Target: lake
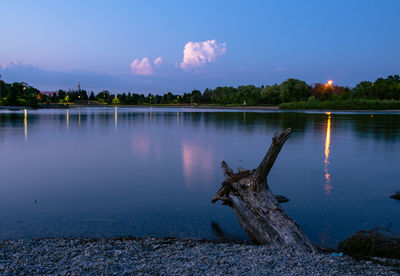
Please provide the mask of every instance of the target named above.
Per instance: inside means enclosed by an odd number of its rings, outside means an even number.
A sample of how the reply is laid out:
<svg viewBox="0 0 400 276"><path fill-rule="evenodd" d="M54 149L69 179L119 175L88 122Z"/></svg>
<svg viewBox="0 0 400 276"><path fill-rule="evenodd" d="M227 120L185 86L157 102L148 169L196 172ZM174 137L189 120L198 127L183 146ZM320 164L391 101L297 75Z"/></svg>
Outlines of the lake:
<svg viewBox="0 0 400 276"><path fill-rule="evenodd" d="M400 112L303 112L212 110L173 108L133 108L93 107L86 108L27 110L12 111L0 110L0 188L0 239L44 237L92 237L145 236L218 239L213 225L218 225L228 239L246 242L247 236L239 225L232 209L219 203L211 204L211 200L224 178L219 164L224 160L233 168L242 167L251 169L256 167L267 151L273 134L291 126L293 133L283 148L268 178L268 183L273 193L287 196L291 201L282 204L315 244L333 246L357 230L391 226L391 231L400 232L400 202L388 197L400 189Z"/></svg>

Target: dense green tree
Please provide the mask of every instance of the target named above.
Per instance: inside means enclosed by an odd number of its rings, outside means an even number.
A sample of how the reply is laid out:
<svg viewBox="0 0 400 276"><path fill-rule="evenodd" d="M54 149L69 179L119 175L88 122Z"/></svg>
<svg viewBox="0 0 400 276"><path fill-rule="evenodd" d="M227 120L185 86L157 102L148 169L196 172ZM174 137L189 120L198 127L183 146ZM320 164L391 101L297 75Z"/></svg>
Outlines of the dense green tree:
<svg viewBox="0 0 400 276"><path fill-rule="evenodd" d="M177 97L170 92L167 92L169 93L163 95L163 103L172 103L173 101L173 100Z"/></svg>
<svg viewBox="0 0 400 276"><path fill-rule="evenodd" d="M125 104L126 104L127 96L124 92L122 95L118 94L117 97L119 99L120 103Z"/></svg>
<svg viewBox="0 0 400 276"><path fill-rule="evenodd" d="M202 102L205 103L210 103L211 101L211 90L208 88L206 88L202 96Z"/></svg>
<svg viewBox="0 0 400 276"><path fill-rule="evenodd" d="M389 76L385 79L381 78L378 78L373 84L373 90L372 94L374 98L383 99L399 99L400 97L400 79L398 75L393 75L395 76Z"/></svg>
<svg viewBox="0 0 400 276"><path fill-rule="evenodd" d="M104 90L100 92L96 95L96 100L103 103L107 103L111 102L111 96L109 91L108 90Z"/></svg>
<svg viewBox="0 0 400 276"><path fill-rule="evenodd" d="M234 98L237 91L237 89L233 87L216 87L211 93L211 101L212 103L223 104L230 104L235 103L235 102Z"/></svg>
<svg viewBox="0 0 400 276"><path fill-rule="evenodd" d="M6 96L7 92L6 87L6 83L0 79L0 100L4 97ZM0 77L1 79L1 74Z"/></svg>
<svg viewBox="0 0 400 276"><path fill-rule="evenodd" d="M246 86L239 86L237 89L237 93L232 98L232 103L239 104L243 104L245 101L247 105L255 105L259 103L259 101L261 94L261 88L256 87L253 85L248 85Z"/></svg>
<svg viewBox="0 0 400 276"><path fill-rule="evenodd" d="M294 79L290 78L281 83L280 86L281 91L280 96L281 102L285 102L298 101L307 99L310 95L310 90L308 85L303 81L296 79Z"/></svg>
<svg viewBox="0 0 400 276"><path fill-rule="evenodd" d="M260 94L261 94L260 102L266 104L279 104L281 103L280 92L281 94L281 89L279 85L277 84L275 84L271 86L267 86L263 89L262 89Z"/></svg>
<svg viewBox="0 0 400 276"><path fill-rule="evenodd" d="M57 94L58 99L63 101L64 100L66 96L66 92L62 90L59 90Z"/></svg>
<svg viewBox="0 0 400 276"><path fill-rule="evenodd" d="M40 92L36 89L23 82L19 83L20 82L13 82L15 83L5 85L5 96L2 100L2 104L12 106L25 106L36 107L39 101L38 96Z"/></svg>
<svg viewBox="0 0 400 276"><path fill-rule="evenodd" d="M359 98L371 98L373 95L373 83L369 81L363 81L356 85L357 86L353 89L353 93L354 97Z"/></svg>
<svg viewBox="0 0 400 276"><path fill-rule="evenodd" d="M53 103L57 103L58 101L58 97L56 93L54 92L50 97L50 102Z"/></svg>
<svg viewBox="0 0 400 276"><path fill-rule="evenodd" d="M114 97L112 100L112 104L114 105L118 105L122 103L121 102L117 97Z"/></svg>
<svg viewBox="0 0 400 276"><path fill-rule="evenodd" d="M201 92L198 90L193 90L190 96L190 103L199 103L201 99Z"/></svg>
<svg viewBox="0 0 400 276"><path fill-rule="evenodd" d="M91 91L89 98L89 100L96 100L96 98L93 91Z"/></svg>

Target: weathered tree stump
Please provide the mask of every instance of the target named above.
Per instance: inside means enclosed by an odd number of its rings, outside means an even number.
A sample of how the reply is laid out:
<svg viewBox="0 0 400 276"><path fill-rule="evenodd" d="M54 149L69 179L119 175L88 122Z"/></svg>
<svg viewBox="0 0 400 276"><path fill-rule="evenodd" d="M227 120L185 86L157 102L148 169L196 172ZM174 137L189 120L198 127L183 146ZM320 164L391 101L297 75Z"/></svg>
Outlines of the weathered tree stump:
<svg viewBox="0 0 400 276"><path fill-rule="evenodd" d="M266 179L282 147L291 133L290 128L273 137L271 145L267 153L257 168L252 170L244 170L242 167L236 174L224 160L221 165L225 176L225 181L222 182L222 186L213 198L212 203L221 200L223 204L232 207L237 217L240 224L251 240L257 244L268 245L280 247L289 247L299 252L314 252L315 248L298 225L284 210L279 204L267 185Z"/></svg>

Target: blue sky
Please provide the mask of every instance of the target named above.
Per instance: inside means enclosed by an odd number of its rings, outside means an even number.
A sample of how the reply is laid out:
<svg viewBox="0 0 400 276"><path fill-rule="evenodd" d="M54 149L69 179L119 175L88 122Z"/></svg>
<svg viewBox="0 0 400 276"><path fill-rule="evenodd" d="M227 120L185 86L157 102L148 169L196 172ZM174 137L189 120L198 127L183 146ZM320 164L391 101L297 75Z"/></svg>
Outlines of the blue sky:
<svg viewBox="0 0 400 276"><path fill-rule="evenodd" d="M367 1L299 1L145 1L45 1L1 0L0 5L0 73L4 81L24 81L43 90L75 88L78 79L84 89L98 91L108 89L114 92L149 92L162 93L170 91L181 93L208 87L253 84L257 85L278 83L290 77L302 79L309 83L322 82L332 78L337 84L352 86L362 80L374 80L379 77L400 73L400 15L400 0Z"/></svg>

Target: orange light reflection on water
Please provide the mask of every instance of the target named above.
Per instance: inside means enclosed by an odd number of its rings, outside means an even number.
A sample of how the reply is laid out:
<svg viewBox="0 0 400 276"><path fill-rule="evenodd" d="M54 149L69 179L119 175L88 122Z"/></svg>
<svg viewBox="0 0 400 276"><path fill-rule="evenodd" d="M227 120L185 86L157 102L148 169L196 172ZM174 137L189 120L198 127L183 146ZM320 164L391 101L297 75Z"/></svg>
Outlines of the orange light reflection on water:
<svg viewBox="0 0 400 276"><path fill-rule="evenodd" d="M331 113L327 112L328 117L327 124L326 134L325 145L325 152L324 150L325 155L324 164L325 178L325 182L324 186L325 192L328 196L333 188L331 184L331 177L328 171L329 160L330 150L331 129Z"/></svg>
<svg viewBox="0 0 400 276"><path fill-rule="evenodd" d="M28 137L28 130L27 115L27 109L24 109L24 137L26 141Z"/></svg>

